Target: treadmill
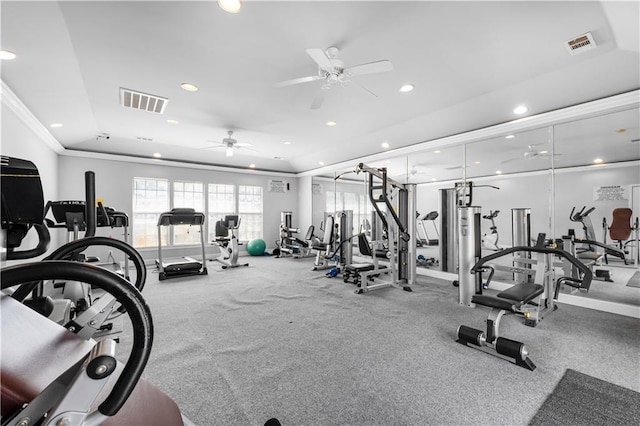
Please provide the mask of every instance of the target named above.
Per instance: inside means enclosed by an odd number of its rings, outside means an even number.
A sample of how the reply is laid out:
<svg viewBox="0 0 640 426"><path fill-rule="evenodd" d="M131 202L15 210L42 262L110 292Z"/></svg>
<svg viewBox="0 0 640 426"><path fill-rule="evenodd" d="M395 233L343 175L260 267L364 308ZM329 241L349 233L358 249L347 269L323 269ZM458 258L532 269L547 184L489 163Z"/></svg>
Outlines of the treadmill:
<svg viewBox="0 0 640 426"><path fill-rule="evenodd" d="M170 211L161 214L158 221L158 258L156 261L156 265L159 271L159 279L164 280L170 278L188 275L207 275L206 260L204 241L204 232L203 225L205 221L205 215L190 208L175 208ZM179 260L169 261L163 261L162 254L161 228L164 226L199 226L200 230L200 235L202 255L202 262L189 257L184 257Z"/></svg>

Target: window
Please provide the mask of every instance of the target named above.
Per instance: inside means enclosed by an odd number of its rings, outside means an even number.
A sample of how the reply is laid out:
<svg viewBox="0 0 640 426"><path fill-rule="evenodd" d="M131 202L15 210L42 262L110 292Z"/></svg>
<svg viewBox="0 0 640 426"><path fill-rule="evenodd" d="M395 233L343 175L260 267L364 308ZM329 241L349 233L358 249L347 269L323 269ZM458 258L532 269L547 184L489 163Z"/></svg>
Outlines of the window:
<svg viewBox="0 0 640 426"><path fill-rule="evenodd" d="M157 224L159 215L169 209L169 185L167 180L162 179L134 178L133 185L133 201L132 242L134 247L148 247L157 246ZM165 238L162 243L167 243Z"/></svg>
<svg viewBox="0 0 640 426"><path fill-rule="evenodd" d="M215 184L208 184L208 217L209 241L213 241L215 238L215 225L216 221L223 219L225 215L235 214L236 210L235 191L235 185Z"/></svg>
<svg viewBox="0 0 640 426"><path fill-rule="evenodd" d="M250 240L258 238L262 238L263 212L263 192L262 187L256 186L244 186L240 185L238 188L238 213L241 219L241 226L239 230L238 238L242 240Z"/></svg>
<svg viewBox="0 0 640 426"><path fill-rule="evenodd" d="M200 182L195 182L175 181L173 184L173 208L193 208L197 212L204 212L204 185ZM196 244L200 243L199 226L184 226L172 226L173 238L174 245Z"/></svg>

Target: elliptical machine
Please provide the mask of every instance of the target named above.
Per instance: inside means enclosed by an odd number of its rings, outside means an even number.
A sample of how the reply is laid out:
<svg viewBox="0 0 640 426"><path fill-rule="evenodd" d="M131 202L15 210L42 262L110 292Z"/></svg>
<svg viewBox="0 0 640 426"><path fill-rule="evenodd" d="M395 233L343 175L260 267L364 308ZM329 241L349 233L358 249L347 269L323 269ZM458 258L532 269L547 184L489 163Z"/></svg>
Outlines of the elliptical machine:
<svg viewBox="0 0 640 426"><path fill-rule="evenodd" d="M215 243L221 252L216 260L222 264L222 269L241 267L245 266L249 266L249 263L239 264L238 262L239 248L239 242L235 232L240 227L240 219L238 215L226 215L223 220L218 220L215 225ZM229 238L229 231L231 235Z"/></svg>
<svg viewBox="0 0 640 426"><path fill-rule="evenodd" d="M490 209L489 215L483 215L482 217L487 220L491 221L490 233L484 234L482 238L482 244L483 248L490 250L497 251L503 250L503 248L499 246L499 236L496 225L494 220L500 212L500 210L492 211Z"/></svg>

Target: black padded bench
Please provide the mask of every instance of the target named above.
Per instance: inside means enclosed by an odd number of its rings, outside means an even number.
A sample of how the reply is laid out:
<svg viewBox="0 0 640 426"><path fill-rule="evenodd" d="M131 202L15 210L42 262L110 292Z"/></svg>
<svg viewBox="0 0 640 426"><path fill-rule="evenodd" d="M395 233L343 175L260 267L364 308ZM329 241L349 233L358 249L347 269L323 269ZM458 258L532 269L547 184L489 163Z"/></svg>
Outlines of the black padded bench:
<svg viewBox="0 0 640 426"><path fill-rule="evenodd" d="M474 295L472 298L472 303L505 310L515 312L521 305L526 304L533 300L544 292L544 288L541 284L527 283L522 283L513 286L506 290L497 294L497 296L479 295Z"/></svg>

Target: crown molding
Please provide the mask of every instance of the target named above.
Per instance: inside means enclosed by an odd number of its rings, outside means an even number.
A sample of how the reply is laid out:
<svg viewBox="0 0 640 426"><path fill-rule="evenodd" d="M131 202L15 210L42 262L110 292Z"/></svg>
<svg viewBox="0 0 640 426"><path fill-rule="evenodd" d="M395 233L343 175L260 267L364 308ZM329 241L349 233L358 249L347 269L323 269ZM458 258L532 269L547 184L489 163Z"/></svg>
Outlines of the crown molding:
<svg viewBox="0 0 640 426"><path fill-rule="evenodd" d="M9 87L4 81L0 79L0 95L1 103L11 110L31 131L54 151L59 154L63 154L65 149L36 117L32 113Z"/></svg>

